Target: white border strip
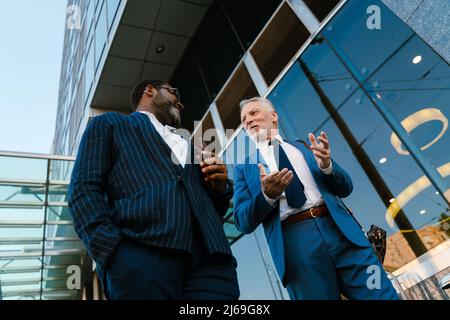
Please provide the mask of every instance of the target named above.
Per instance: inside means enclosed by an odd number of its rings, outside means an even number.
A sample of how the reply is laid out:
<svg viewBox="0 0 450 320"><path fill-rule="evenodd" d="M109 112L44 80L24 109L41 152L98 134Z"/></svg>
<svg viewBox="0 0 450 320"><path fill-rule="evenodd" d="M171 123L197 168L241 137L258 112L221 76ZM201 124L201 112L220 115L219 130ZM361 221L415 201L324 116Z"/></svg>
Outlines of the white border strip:
<svg viewBox="0 0 450 320"><path fill-rule="evenodd" d="M319 29L320 25L320 23L313 13L310 10L306 4L301 0L287 0L287 2L311 34L313 34Z"/></svg>
<svg viewBox="0 0 450 320"><path fill-rule="evenodd" d="M267 91L268 87L255 61L250 51L247 51L243 57L243 61L252 80L260 96L264 96L264 95Z"/></svg>

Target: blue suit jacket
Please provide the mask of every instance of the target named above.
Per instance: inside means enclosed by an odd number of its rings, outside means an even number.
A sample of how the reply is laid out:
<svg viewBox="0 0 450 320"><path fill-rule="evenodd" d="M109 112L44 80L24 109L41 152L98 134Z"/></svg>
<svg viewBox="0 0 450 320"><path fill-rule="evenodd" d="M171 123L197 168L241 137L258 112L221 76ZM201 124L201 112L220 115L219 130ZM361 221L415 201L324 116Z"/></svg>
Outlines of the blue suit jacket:
<svg viewBox="0 0 450 320"><path fill-rule="evenodd" d="M89 123L81 141L69 188L69 203L70 211L73 216L75 230L83 241L89 254L102 270L106 269L116 247L123 237L160 247L171 248L190 251L192 243L192 229L193 217L197 220L209 254L215 252L232 254L223 229L223 216L227 211L233 191L231 185L223 194L215 194L204 184L199 166L189 161L184 167L171 161L171 150L156 130L147 115L136 112L127 116L116 113L109 113L96 117Z"/></svg>
<svg viewBox="0 0 450 320"><path fill-rule="evenodd" d="M274 207L270 206L262 194L259 169L257 165L257 155L253 155L246 159L246 164L235 165L234 172L235 191L233 200L234 204L234 215L237 228L242 232L247 234L252 232L262 223L272 257L279 276L283 281L285 271L284 252L282 230L278 204ZM347 197L352 191L353 186L350 176L333 160L333 172L329 175L324 174L319 168L313 154L299 139L298 141L286 141L301 151L305 159L327 207L332 217L343 234L356 245L365 247L370 245L368 241L357 222L346 210L338 197ZM258 161L264 164L264 161Z"/></svg>

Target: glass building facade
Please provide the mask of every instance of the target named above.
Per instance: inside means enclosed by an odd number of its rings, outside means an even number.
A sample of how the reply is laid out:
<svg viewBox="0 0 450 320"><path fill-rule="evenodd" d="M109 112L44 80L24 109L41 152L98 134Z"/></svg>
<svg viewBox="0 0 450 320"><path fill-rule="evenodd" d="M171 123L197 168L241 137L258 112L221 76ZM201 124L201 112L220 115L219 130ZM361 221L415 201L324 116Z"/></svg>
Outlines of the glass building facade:
<svg viewBox="0 0 450 320"><path fill-rule="evenodd" d="M349 30L348 20L358 12L363 12L368 4L361 1L349 4L338 13L316 37L314 43L300 56L267 97L276 105L285 137L306 139L308 132L326 131L332 140L334 157L346 168L350 168L356 191L346 200L363 225L377 224L390 231L389 236L393 237L399 231L408 243L408 254L403 251L403 258L389 255L385 265L389 269L394 270L447 239L444 232L431 238L419 234L423 228L440 228L446 216L450 195L447 191L449 180L446 171L450 158L449 141L445 139L449 114L448 108L450 81L448 64L443 60L393 14L387 10L383 17L384 28L375 34L363 27L367 18L362 14L360 21L356 20L353 29ZM404 139L410 142L415 149L407 149ZM397 128L404 129L396 133ZM439 180L431 182L433 177Z"/></svg>
<svg viewBox="0 0 450 320"><path fill-rule="evenodd" d="M75 272L89 274L83 268L86 264L86 254L82 244L75 232L72 225L72 219L68 209L67 198L67 191L69 180L62 179L58 172L70 172L73 166L74 158L72 157L0 152L0 299L7 300L17 300L28 299L39 300L80 299L82 295L81 288L81 279L70 278Z"/></svg>
<svg viewBox="0 0 450 320"><path fill-rule="evenodd" d="M88 110L92 99L93 92L101 72L101 66L106 56L106 51L114 35L112 31L114 23L118 18L118 11L122 0L68 0L68 13L64 44L59 93L57 123L53 148L53 153L68 155L74 153L74 148L80 141L83 128L86 124L85 114Z"/></svg>
<svg viewBox="0 0 450 320"><path fill-rule="evenodd" d="M444 295L435 284L449 272L450 260L449 186L450 162L448 120L450 113L450 48L442 44L450 30L429 33L427 27L449 16L450 9L447 1L429 0L413 5L408 1L324 0L257 1L253 0L192 1L170 0L146 1L135 0L68 1L80 7L81 27L66 32L54 153L75 155L84 128L91 117L109 111L130 113L129 96L134 84L144 78L162 78L179 88L185 107L182 126L191 131L193 140L212 128L217 130L218 151L227 161L230 154L239 155L238 142L247 138L240 124L239 105L241 100L255 96L267 97L272 101L279 116L282 134L289 139L300 138L306 140L307 133L325 131L330 138L333 158L353 177L354 191L344 201L367 231L374 223L388 232L388 247L384 266L405 299L440 299ZM237 260L242 299L289 299L277 276L261 228L245 237L235 229L231 208L225 228ZM419 277L415 274L420 266L426 270ZM230 176L233 171L232 161L228 161Z"/></svg>

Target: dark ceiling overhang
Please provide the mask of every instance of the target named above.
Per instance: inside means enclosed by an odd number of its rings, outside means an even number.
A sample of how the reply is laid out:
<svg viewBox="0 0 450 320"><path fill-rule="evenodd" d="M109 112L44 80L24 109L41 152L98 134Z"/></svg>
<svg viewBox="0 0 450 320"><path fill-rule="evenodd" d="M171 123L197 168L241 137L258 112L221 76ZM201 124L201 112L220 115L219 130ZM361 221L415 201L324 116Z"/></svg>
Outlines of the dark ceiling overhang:
<svg viewBox="0 0 450 320"><path fill-rule="evenodd" d="M128 0L116 32L97 86L94 95L91 106L95 108L129 112L130 108L129 98L132 89L136 83L143 79L149 78L165 80L169 80L175 70L178 63L213 0ZM164 47L163 52L157 52L159 47Z"/></svg>

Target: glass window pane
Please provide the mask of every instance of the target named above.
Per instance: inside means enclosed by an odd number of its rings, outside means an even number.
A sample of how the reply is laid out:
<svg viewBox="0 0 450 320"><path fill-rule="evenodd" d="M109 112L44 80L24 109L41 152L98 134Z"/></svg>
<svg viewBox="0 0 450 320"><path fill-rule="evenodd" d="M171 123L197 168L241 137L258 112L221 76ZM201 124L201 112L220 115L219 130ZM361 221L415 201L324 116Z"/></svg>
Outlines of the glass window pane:
<svg viewBox="0 0 450 320"><path fill-rule="evenodd" d="M179 66L170 81L172 86L179 88L181 97L181 101L185 107L189 112L184 113L182 117L182 127L188 130L192 131L194 127L194 121L199 121L211 103L211 100L203 79L202 74L196 59L194 45L189 45L179 64ZM189 78L185 76L189 74Z"/></svg>
<svg viewBox="0 0 450 320"><path fill-rule="evenodd" d="M219 92L221 88L242 56L244 52L229 23L225 14L221 7L219 2L214 2L208 12L197 31L194 43L196 51L198 55L198 62L202 69L211 97L214 98ZM221 47L221 51L216 49ZM226 46L222 45L226 42Z"/></svg>
<svg viewBox="0 0 450 320"><path fill-rule="evenodd" d="M85 40L86 42L86 48L88 47L90 43L93 38L93 36L95 28L94 7L94 0L89 0L89 3L87 7L86 20L85 19L86 29L86 33L87 35ZM86 55L86 50L85 53Z"/></svg>
<svg viewBox="0 0 450 320"><path fill-rule="evenodd" d="M341 49L346 56L353 62L360 72L367 76L375 71L406 39L412 36L413 32L389 9L379 0L371 1L363 0L361 1L349 1L325 28L322 34ZM382 22L381 29L377 30L369 29L366 24L369 16L366 12L369 5L377 5L381 10L380 14L382 18ZM350 18L352 23L348 23Z"/></svg>
<svg viewBox="0 0 450 320"><path fill-rule="evenodd" d="M47 221L63 220L64 221L72 221L72 215L70 214L68 206L48 206L47 213Z"/></svg>
<svg viewBox="0 0 450 320"><path fill-rule="evenodd" d="M115 19L117 10L120 4L121 0L107 0L106 2L107 6L108 22L108 30L110 30Z"/></svg>
<svg viewBox="0 0 450 320"><path fill-rule="evenodd" d="M97 69L106 43L107 37L107 27L106 10L105 5L103 5L100 12L99 18L96 25L95 30L95 68Z"/></svg>
<svg viewBox="0 0 450 320"><path fill-rule="evenodd" d="M401 122L416 145L435 168L439 171L450 188L450 152L442 152L450 149L450 135L448 129L448 124L450 116L450 109L448 105L450 98L450 66L424 43L416 34L411 38L389 58L379 70L367 81L379 98L378 103L382 103L390 109L399 122ZM407 156L409 152L396 136L391 136L393 147L397 154ZM447 197L450 201L450 191Z"/></svg>
<svg viewBox="0 0 450 320"><path fill-rule="evenodd" d="M279 115L283 117L284 121L281 121L280 126L287 136L293 139L297 138L306 139L309 132L316 130L324 121L330 117L330 113L321 102L324 97L319 96L314 88L314 84L326 90L326 98L333 102L333 108L338 110L341 106L357 87L356 83L331 51L325 44L319 42L309 47L303 54L297 63L292 66L283 79L272 91L268 97L277 109ZM307 123L309 126L299 126L299 123ZM314 78L314 82L309 81L308 77Z"/></svg>
<svg viewBox="0 0 450 320"><path fill-rule="evenodd" d="M7 180L11 179L16 180L46 180L47 174L47 160L43 159L34 159L11 157L0 156L0 176L3 180Z"/></svg>
<svg viewBox="0 0 450 320"><path fill-rule="evenodd" d="M42 238L43 232L42 225L29 225L28 221L24 222L21 222L21 224L16 224L13 228L13 226L4 227L4 222L2 222L0 229L0 238L4 238L17 237L17 235L36 238L38 237ZM38 223L42 223L42 221L35 221Z"/></svg>
<svg viewBox="0 0 450 320"><path fill-rule="evenodd" d="M90 92L92 84L93 84L95 68L94 63L95 65L94 54L94 48L93 44L94 42L93 40L89 46L89 47L86 60L85 71L85 92L84 101L86 102Z"/></svg>
<svg viewBox="0 0 450 320"><path fill-rule="evenodd" d="M9 203L20 203L22 202L32 204L43 204L45 200L45 190L46 192L45 184L33 184L19 183L10 184L2 182L0 186L0 200L3 206Z"/></svg>
<svg viewBox="0 0 450 320"><path fill-rule="evenodd" d="M271 300L275 299L275 295L273 291L269 277L257 243L253 234L247 235L242 238L232 246L233 255L234 255L238 262L237 272L240 290L240 300L256 300L260 299L265 300Z"/></svg>
<svg viewBox="0 0 450 320"><path fill-rule="evenodd" d="M341 131L333 121L328 121L319 130L325 131L330 138L334 160L340 164L351 176L354 188L352 194L344 200L353 212L355 216L365 229L369 231L371 224L376 224L387 231L388 241L388 248L384 265L389 271L393 271L416 258L420 253L422 244L428 250L440 244L446 240L444 235L440 231L439 221L441 213L445 211L447 207L443 199L435 194L436 190L430 185L422 191L415 186L416 181L424 177L423 173L411 156L403 157L396 154L391 145L389 137L392 131L385 122L381 125L365 139L362 144L353 144L344 138ZM363 153L368 157L366 158L355 156ZM396 204L400 204L400 211L394 209ZM349 118L348 123L352 123L357 118ZM397 199L393 206L390 200Z"/></svg>
<svg viewBox="0 0 450 320"><path fill-rule="evenodd" d="M45 208L43 206L39 207L29 207L25 208L20 206L13 208L5 206L0 206L0 221L9 221L13 220L20 221L43 221L44 219Z"/></svg>
<svg viewBox="0 0 450 320"><path fill-rule="evenodd" d="M444 106L448 100L449 66L416 36L395 16L389 12L383 16L384 27L371 37L366 30L350 32L354 29L363 29L360 24L366 21L350 18L373 3L362 1L347 3L321 35L307 49L274 89L269 96L278 112L282 131L289 139L300 138L306 140L309 132L325 131L330 139L333 159L346 169L353 181L354 191L345 201L366 230L375 223L388 231L388 246L385 267L390 271L395 270L448 239L448 204L427 179L423 171L409 154L401 153L392 141L392 130L368 96L362 91L341 62L356 65L368 80L372 91L377 94L377 103L385 103L393 112L399 122L426 109L435 109L423 115L437 118L422 124L409 134L419 147L425 145L441 134L440 138L423 151L434 165L442 170L441 174L446 174L449 153L442 151L449 149L446 128L448 113ZM384 45L375 48L374 40ZM380 3L381 10L389 10ZM421 121L421 117L416 117L412 120ZM323 41L324 34L328 41ZM333 48L341 48L333 52ZM416 58L419 54L423 59Z"/></svg>
<svg viewBox="0 0 450 320"><path fill-rule="evenodd" d="M239 37L240 41L245 48L248 49L269 19L273 14L281 2L280 0L265 1L255 0L228 0L222 2L225 12Z"/></svg>
<svg viewBox="0 0 450 320"><path fill-rule="evenodd" d="M70 180L70 175L71 175L74 163L74 160L51 160L51 167L50 180L53 181L62 181L69 182Z"/></svg>
<svg viewBox="0 0 450 320"><path fill-rule="evenodd" d="M356 66L369 79L370 91L376 94L377 102L387 104L399 121L408 127L408 116L412 122L411 138L420 148L434 142L423 151L433 164L448 181L450 170L447 133L448 109L444 107L449 100L448 91L450 74L449 66L395 16L389 13L383 16L383 23L391 28L384 27L373 36L368 35L365 21L355 20L353 24L348 23L355 13L370 5L368 1L348 3L330 23L331 28L327 28L308 48L269 95L280 117L280 126L285 136L291 139L300 138L306 141L308 132L326 131L330 139L333 158L352 176L354 191L345 201L367 231L373 223L388 231L388 246L385 267L390 271L395 270L429 250L448 240L448 204L432 185L414 159L407 153L402 153L392 141L392 130L376 108L371 98L362 91L343 63ZM387 45L377 46L364 45L376 40ZM382 10L387 10L381 3Z"/></svg>

